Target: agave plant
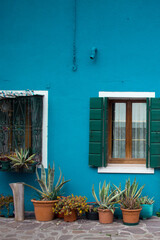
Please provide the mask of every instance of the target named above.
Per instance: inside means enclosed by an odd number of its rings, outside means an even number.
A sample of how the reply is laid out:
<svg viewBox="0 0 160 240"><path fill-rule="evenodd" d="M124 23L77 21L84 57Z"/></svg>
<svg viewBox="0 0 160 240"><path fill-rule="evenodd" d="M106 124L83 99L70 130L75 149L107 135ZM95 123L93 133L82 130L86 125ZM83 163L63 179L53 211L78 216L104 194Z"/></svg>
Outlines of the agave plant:
<svg viewBox="0 0 160 240"><path fill-rule="evenodd" d="M120 191L119 188L114 189L110 187L110 183L109 182L106 186L106 182L105 180L101 189L101 183L99 183L99 201L98 199L95 192L94 188L94 184L92 187L92 194L100 208L104 209L108 209L111 210L112 213L114 213L114 206L115 204L120 202L119 199L119 198L123 193L125 191Z"/></svg>
<svg viewBox="0 0 160 240"><path fill-rule="evenodd" d="M41 165L41 179L39 176L37 168L36 167L36 172L37 180L41 189L41 190L38 189L32 186L25 183L24 185L25 185L33 189L39 193L40 197L40 199L44 201L49 200L55 200L59 194L60 190L62 189L63 185L69 181L71 180L64 181L64 177L62 177L61 169L60 171L60 175L58 180L56 184L57 185L54 185L54 181L55 171L54 164L52 168L51 168L49 164L48 171L48 176L46 176L46 172L44 167L45 166Z"/></svg>
<svg viewBox="0 0 160 240"><path fill-rule="evenodd" d="M144 196L140 197L139 201L140 199L140 204L147 204L151 205L156 201L152 200L154 199L154 197L150 198L147 196Z"/></svg>
<svg viewBox="0 0 160 240"><path fill-rule="evenodd" d="M138 183L136 183L136 177L134 180L132 184L131 185L130 179L130 177L127 181L126 179L125 190L122 197L122 205L121 203L122 208L129 209L136 209L140 208L140 203L139 198L145 185L141 186L138 190Z"/></svg>
<svg viewBox="0 0 160 240"><path fill-rule="evenodd" d="M31 163L35 162L35 160L33 159L35 155L36 154L34 154L30 156L29 155L29 150L21 148L19 152L16 148L15 151L14 155L8 156L8 157L11 161L13 164L13 166L11 167L15 168L19 168L23 167L28 168L28 164Z"/></svg>

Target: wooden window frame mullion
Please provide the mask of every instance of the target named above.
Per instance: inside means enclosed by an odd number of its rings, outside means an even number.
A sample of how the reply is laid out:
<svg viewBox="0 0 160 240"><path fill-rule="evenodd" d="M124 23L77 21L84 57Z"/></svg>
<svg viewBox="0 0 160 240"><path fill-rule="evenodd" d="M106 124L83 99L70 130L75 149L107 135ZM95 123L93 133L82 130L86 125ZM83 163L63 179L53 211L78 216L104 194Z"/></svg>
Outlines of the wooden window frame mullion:
<svg viewBox="0 0 160 240"><path fill-rule="evenodd" d="M127 160L132 158L132 103L131 101L127 101L126 104L126 157L125 159Z"/></svg>

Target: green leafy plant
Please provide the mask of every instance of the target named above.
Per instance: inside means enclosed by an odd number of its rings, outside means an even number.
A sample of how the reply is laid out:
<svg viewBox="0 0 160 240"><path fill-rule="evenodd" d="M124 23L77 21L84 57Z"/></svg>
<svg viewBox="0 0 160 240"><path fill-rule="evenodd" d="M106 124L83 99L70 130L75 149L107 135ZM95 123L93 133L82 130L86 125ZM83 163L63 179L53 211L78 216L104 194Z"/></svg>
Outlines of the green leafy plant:
<svg viewBox="0 0 160 240"><path fill-rule="evenodd" d="M58 203L56 203L54 209L53 207L53 212L61 214L64 213L64 215L70 215L72 214L72 210L77 210L75 211L79 214L77 215L82 215L83 213L88 211L89 207L86 202L87 198L86 197L78 196L74 196L72 193L72 195L65 197L58 197Z"/></svg>
<svg viewBox="0 0 160 240"><path fill-rule="evenodd" d="M62 177L61 169L60 171L60 175L58 180L56 184L57 185L54 185L54 181L55 171L54 164L52 168L51 168L49 164L48 171L48 175L46 175L46 173L45 169L43 165L41 165L41 179L39 176L37 168L36 167L36 172L37 180L41 189L41 190L38 189L32 186L25 183L25 185L33 189L37 192L38 192L39 196L42 201L52 200L56 200L58 195L59 195L60 191L65 183L69 182L71 180L64 181L64 177Z"/></svg>
<svg viewBox="0 0 160 240"><path fill-rule="evenodd" d="M8 156L8 159L10 159L12 164L13 164L12 168L21 168L23 167L28 168L28 164L32 164L37 162L34 160L35 154L29 156L29 150L21 148L19 152L16 148L15 151L16 152L12 155Z"/></svg>
<svg viewBox="0 0 160 240"><path fill-rule="evenodd" d="M149 204L150 205L154 203L155 201L154 202L153 198L149 198L148 196L142 196L141 198L140 196L139 202L140 200L140 204Z"/></svg>
<svg viewBox="0 0 160 240"><path fill-rule="evenodd" d="M125 209L139 209L140 207L140 203L139 198L145 185L141 186L138 190L138 183L136 183L136 177L134 180L132 184L131 185L130 179L130 177L127 181L126 179L125 190L122 196L121 203L121 207Z"/></svg>
<svg viewBox="0 0 160 240"><path fill-rule="evenodd" d="M99 201L98 199L94 189L94 184L92 187L92 194L96 201L99 206L99 208L103 209L107 209L111 210L112 213L114 213L114 206L115 204L120 202L119 198L121 194L122 196L123 191L122 191L118 188L114 189L110 187L110 183L109 182L106 186L106 182L105 180L101 189L101 183L99 183Z"/></svg>
<svg viewBox="0 0 160 240"><path fill-rule="evenodd" d="M5 207L7 210L7 215L9 215L10 205L12 204L13 206L13 196L10 195L6 196L2 195L4 194L0 194L0 212L1 214L1 210Z"/></svg>

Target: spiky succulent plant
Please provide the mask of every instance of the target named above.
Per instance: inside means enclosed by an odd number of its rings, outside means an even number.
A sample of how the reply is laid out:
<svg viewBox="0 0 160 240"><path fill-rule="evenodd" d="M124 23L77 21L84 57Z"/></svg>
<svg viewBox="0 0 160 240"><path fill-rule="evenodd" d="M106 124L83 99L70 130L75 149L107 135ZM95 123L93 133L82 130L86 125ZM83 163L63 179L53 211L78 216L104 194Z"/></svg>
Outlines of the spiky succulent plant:
<svg viewBox="0 0 160 240"><path fill-rule="evenodd" d="M114 205L120 201L118 200L117 200L123 192L124 191L120 191L119 188L114 189L110 187L110 183L109 182L106 186L106 182L105 180L101 189L101 183L99 183L99 201L98 199L95 192L94 188L94 184L92 187L92 194L100 208L105 209L110 209L114 214Z"/></svg>
<svg viewBox="0 0 160 240"><path fill-rule="evenodd" d="M152 205L155 201L154 202L154 197L150 198L147 196L144 196L140 197L139 201L140 199L140 204L147 204Z"/></svg>
<svg viewBox="0 0 160 240"><path fill-rule="evenodd" d="M122 208L129 209L136 209L140 208L140 203L139 198L145 185L141 186L138 190L138 183L136 181L136 177L134 180L132 184L131 185L130 177L127 181L126 179L125 190L122 196L122 202L121 204Z"/></svg>
<svg viewBox="0 0 160 240"><path fill-rule="evenodd" d="M28 164L31 163L37 162L34 160L35 154L29 156L29 151L30 150L26 149L21 148L19 152L16 148L15 151L14 155L11 155L7 157L11 160L12 165L13 164L12 168L21 168L23 167L28 168Z"/></svg>
<svg viewBox="0 0 160 240"><path fill-rule="evenodd" d="M69 181L71 180L64 181L64 177L62 177L61 169L60 171L60 175L58 180L56 184L54 184L55 170L54 164L52 168L51 168L49 164L48 171L48 175L46 175L46 171L43 165L41 165L41 179L39 176L37 168L36 167L36 172L37 180L41 189L41 190L25 183L24 185L25 185L33 189L38 192L39 196L40 194L40 199L45 201L48 200L55 200L59 194L60 190L62 189L63 185Z"/></svg>

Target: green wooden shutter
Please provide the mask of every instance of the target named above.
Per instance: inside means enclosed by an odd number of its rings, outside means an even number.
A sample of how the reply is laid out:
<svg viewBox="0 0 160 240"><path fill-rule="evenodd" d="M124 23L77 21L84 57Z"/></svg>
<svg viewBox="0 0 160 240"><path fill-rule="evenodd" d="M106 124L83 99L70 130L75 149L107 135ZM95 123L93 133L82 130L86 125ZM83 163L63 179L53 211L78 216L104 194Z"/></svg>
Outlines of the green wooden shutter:
<svg viewBox="0 0 160 240"><path fill-rule="evenodd" d="M160 167L160 98L150 98L152 99L147 99L147 118L148 126L147 133L148 131L147 142L147 148L148 152L147 161L147 166L150 167L155 168Z"/></svg>
<svg viewBox="0 0 160 240"><path fill-rule="evenodd" d="M43 121L42 123L43 115L43 96L37 95L30 97L30 102L31 114L31 118L32 136L32 153L36 153L40 160L42 157L42 127Z"/></svg>
<svg viewBox="0 0 160 240"><path fill-rule="evenodd" d="M89 165L92 166L97 167L106 166L106 158L107 130L107 123L108 117L107 98L91 98L90 101L90 128L89 147Z"/></svg>

